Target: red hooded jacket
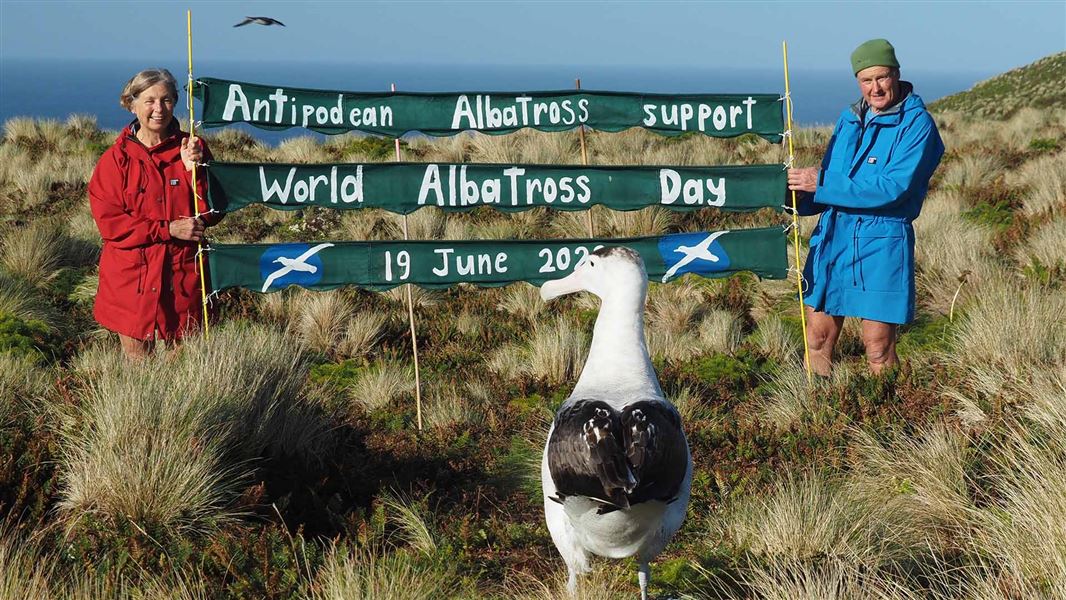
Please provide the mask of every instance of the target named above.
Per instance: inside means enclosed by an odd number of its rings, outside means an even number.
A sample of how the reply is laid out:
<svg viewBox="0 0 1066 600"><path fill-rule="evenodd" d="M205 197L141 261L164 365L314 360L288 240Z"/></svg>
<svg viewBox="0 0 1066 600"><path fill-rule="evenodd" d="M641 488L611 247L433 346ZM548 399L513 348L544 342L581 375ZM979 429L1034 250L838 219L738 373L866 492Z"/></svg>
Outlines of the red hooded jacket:
<svg viewBox="0 0 1066 600"><path fill-rule="evenodd" d="M126 127L98 162L88 187L91 210L103 240L99 269L99 284L94 307L94 318L107 329L140 340L154 340L156 334L167 340L180 339L188 329L198 328L203 319L196 243L171 238L168 227L171 221L192 215L191 172L186 169L180 157L181 141L189 135L181 131L175 119L168 137L152 148L145 147L135 136L131 125ZM201 200L197 212L206 212L206 171L197 166L197 182ZM213 215L203 215L206 224L217 222ZM211 159L204 146L204 161Z"/></svg>

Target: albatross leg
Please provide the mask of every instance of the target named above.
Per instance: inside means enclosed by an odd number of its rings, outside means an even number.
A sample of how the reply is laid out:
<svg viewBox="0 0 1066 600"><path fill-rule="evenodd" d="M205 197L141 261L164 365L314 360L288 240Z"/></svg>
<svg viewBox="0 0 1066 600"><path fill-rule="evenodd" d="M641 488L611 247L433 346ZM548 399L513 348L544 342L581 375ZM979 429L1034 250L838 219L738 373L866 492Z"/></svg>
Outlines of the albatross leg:
<svg viewBox="0 0 1066 600"><path fill-rule="evenodd" d="M567 590L570 597L577 597L577 574L576 570L568 565L568 573Z"/></svg>
<svg viewBox="0 0 1066 600"><path fill-rule="evenodd" d="M638 579L641 595L641 600L648 600L648 584L650 577L650 569L648 561L640 561L638 568Z"/></svg>

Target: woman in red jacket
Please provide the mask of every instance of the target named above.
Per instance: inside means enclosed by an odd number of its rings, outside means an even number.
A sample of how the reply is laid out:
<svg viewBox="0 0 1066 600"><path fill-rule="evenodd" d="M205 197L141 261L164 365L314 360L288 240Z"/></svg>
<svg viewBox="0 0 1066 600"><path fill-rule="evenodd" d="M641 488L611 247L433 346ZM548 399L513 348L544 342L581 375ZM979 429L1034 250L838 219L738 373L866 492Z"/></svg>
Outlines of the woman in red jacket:
<svg viewBox="0 0 1066 600"><path fill-rule="evenodd" d="M128 82L120 95L120 104L136 117L98 161L88 188L92 212L104 242L100 259L99 284L93 315L101 325L119 334L122 347L127 356L139 358L151 353L157 339L173 342L202 324L201 282L195 257L206 226L213 223L202 200L193 212L192 169L200 168L196 180L203 199L206 175L199 165L209 156L201 141L183 132L173 114L178 95L175 79L165 68L141 71Z"/></svg>

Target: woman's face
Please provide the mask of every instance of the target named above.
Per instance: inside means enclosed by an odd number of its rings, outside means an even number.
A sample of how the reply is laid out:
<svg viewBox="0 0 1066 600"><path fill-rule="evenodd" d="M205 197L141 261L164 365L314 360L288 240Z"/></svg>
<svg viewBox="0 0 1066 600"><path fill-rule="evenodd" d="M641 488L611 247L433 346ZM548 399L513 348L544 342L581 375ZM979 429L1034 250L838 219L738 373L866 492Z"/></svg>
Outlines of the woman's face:
<svg viewBox="0 0 1066 600"><path fill-rule="evenodd" d="M177 99L171 95L168 86L164 83L159 83L146 89L133 99L131 111L136 117L141 128L147 132L151 132L162 137L168 129L173 118L173 111Z"/></svg>

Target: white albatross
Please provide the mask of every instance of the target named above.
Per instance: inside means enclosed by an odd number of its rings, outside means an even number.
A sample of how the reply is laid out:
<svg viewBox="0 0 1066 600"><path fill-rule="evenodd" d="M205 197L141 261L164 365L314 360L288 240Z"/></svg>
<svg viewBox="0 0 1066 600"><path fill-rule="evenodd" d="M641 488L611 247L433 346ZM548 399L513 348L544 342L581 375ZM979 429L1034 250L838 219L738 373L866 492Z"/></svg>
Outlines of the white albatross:
<svg viewBox="0 0 1066 600"><path fill-rule="evenodd" d="M709 235L697 245L693 246L678 246L673 252L686 254L683 258L671 267L663 276L662 281L664 283L680 269L692 262L696 260L706 260L712 262L717 262L721 259L712 253L710 249L711 244L719 237L729 232L727 231L718 231Z"/></svg>
<svg viewBox="0 0 1066 600"><path fill-rule="evenodd" d="M618 559L636 555L641 598L648 599L649 564L682 525L689 501L693 465L679 413L664 397L645 345L643 314L648 282L642 258L629 248L598 249L583 260L568 277L543 284L540 294L546 300L581 290L596 294L602 302L594 329L590 351L575 388L557 412L546 442L541 468L546 522L554 543L568 567L568 591L575 595L578 575L589 571L589 555Z"/></svg>
<svg viewBox="0 0 1066 600"><path fill-rule="evenodd" d="M271 273L266 279L261 291L265 293L276 280L288 274L293 271L305 272L315 274L319 267L305 262L310 258L323 249L334 246L334 243L321 243L309 249L295 258L281 257L276 258L273 262L282 265L282 267Z"/></svg>

